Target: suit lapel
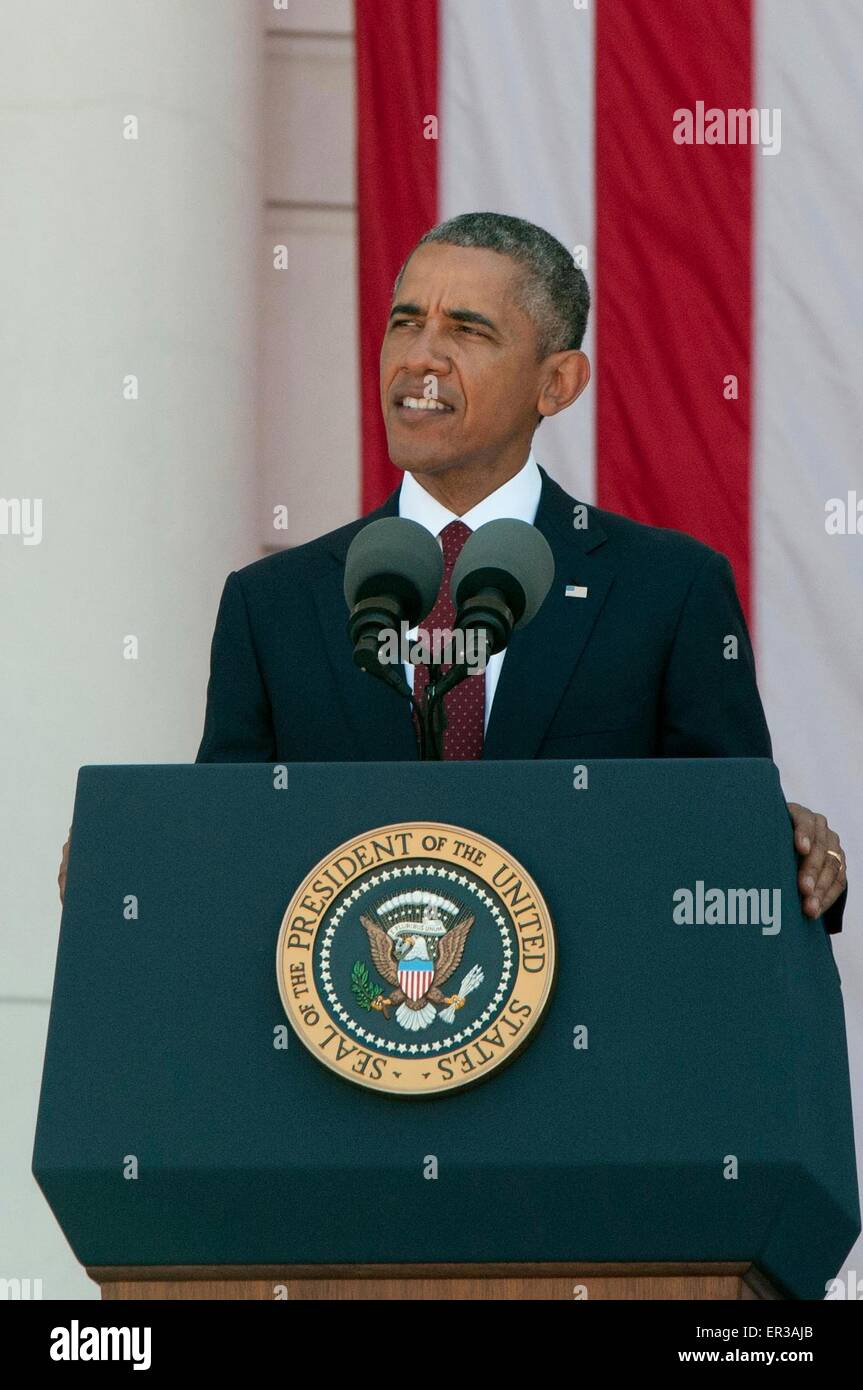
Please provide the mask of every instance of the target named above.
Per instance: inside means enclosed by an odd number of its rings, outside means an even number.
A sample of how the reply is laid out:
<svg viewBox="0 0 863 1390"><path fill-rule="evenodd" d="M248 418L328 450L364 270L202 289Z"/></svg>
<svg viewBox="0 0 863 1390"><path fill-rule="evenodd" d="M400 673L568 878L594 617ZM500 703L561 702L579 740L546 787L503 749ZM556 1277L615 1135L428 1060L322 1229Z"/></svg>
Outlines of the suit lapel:
<svg viewBox="0 0 863 1390"><path fill-rule="evenodd" d="M345 561L350 542L362 527L382 517L398 515L398 489L380 508L364 517L361 523L338 534L331 544L325 574L315 589L315 600L329 658L334 675L336 691L353 746L362 753L363 758L374 761L418 760L418 750L408 701L354 664L347 629L348 614L343 591Z"/></svg>
<svg viewBox="0 0 863 1390"><path fill-rule="evenodd" d="M507 649L492 705L483 751L484 759L534 758L603 606L615 575L609 547L605 547L606 535L592 509L584 507L587 523L582 529L574 526L576 502L542 470L543 486L535 524L552 546L556 570L550 591L534 620L523 631L515 633ZM586 597L566 596L567 585L587 588Z"/></svg>

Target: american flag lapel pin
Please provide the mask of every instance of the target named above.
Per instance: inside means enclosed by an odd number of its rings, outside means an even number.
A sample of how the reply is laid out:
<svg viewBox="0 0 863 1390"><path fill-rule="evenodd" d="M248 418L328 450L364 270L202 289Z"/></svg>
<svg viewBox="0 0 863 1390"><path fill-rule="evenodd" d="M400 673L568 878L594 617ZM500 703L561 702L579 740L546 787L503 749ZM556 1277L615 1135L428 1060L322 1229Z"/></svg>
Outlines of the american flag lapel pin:
<svg viewBox="0 0 863 1390"><path fill-rule="evenodd" d="M588 594L588 590L587 586L570 584L565 586L565 596L568 598L586 598Z"/></svg>

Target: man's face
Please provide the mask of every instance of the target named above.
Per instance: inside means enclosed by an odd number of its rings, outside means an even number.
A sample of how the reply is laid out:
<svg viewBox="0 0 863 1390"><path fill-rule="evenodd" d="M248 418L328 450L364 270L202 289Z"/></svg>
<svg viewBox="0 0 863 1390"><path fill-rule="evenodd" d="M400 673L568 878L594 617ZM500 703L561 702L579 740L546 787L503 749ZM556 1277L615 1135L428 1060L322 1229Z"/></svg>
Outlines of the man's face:
<svg viewBox="0 0 863 1390"><path fill-rule="evenodd" d="M519 267L508 257L490 250L429 243L414 252L405 270L382 345L380 383L390 458L397 467L422 475L499 457L505 448L519 443L526 453L536 424L542 365L536 361L537 331L533 321L513 302ZM405 395L422 398L432 393L448 409L403 406Z"/></svg>

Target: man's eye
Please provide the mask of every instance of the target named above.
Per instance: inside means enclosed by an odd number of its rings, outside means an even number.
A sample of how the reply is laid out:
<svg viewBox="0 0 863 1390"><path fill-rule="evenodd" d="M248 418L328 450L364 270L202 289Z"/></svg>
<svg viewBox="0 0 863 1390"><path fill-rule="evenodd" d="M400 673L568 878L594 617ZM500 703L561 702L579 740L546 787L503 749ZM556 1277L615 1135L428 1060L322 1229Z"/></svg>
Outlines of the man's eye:
<svg viewBox="0 0 863 1390"><path fill-rule="evenodd" d="M469 325L459 325L459 331L481 337L485 337L486 335L477 329L472 327Z"/></svg>

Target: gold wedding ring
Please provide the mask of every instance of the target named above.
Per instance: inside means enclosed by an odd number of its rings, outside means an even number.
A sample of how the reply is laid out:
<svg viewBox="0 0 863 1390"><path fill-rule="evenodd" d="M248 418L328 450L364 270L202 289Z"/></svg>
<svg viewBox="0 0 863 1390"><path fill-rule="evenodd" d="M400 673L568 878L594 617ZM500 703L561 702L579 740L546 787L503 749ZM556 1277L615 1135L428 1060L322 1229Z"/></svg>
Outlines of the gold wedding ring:
<svg viewBox="0 0 863 1390"><path fill-rule="evenodd" d="M841 854L835 851L831 850L827 850L827 854L832 857L836 859L839 865L840 871L844 868L843 860Z"/></svg>

